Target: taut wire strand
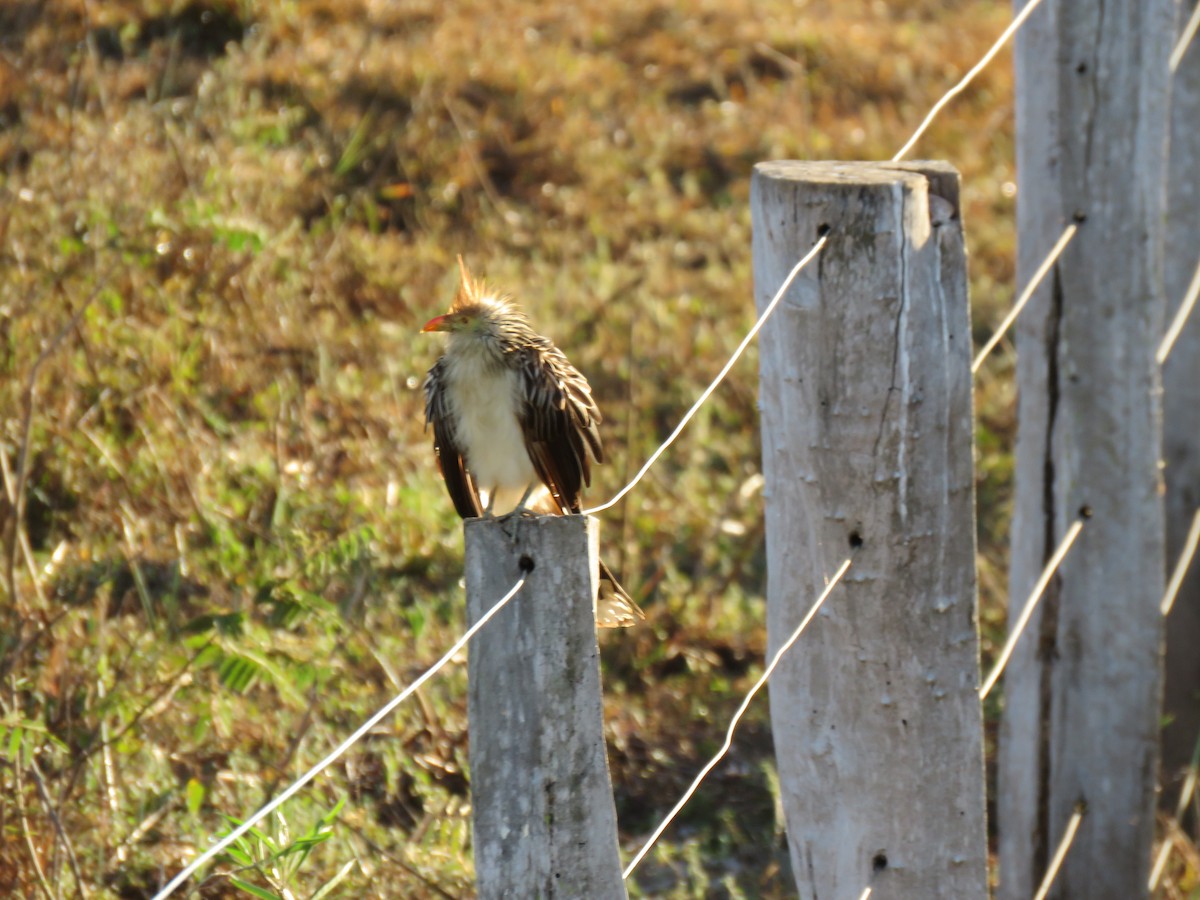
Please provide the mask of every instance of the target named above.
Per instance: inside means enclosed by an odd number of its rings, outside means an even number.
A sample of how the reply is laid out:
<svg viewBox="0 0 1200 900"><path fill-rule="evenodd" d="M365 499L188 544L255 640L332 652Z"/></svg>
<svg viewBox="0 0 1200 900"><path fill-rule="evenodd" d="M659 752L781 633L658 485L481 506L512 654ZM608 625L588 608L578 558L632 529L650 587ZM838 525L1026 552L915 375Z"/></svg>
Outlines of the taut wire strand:
<svg viewBox="0 0 1200 900"><path fill-rule="evenodd" d="M1173 828L1177 829L1190 803L1195 790L1200 762L1200 735L1198 735L1181 792L1177 803L1172 822ZM1156 890L1175 842L1175 830L1167 833L1150 875L1148 886L1150 891Z"/></svg>
<svg viewBox="0 0 1200 900"><path fill-rule="evenodd" d="M981 700L986 698L1002 674L1035 608L1051 579L1063 561L1082 529L1085 518L1079 517L1071 526L1039 577L1007 640L995 665L979 691Z"/></svg>
<svg viewBox="0 0 1200 900"><path fill-rule="evenodd" d="M507 604L525 585L526 577L522 576L511 589L459 638L446 653L407 688L390 701L349 737L280 794L188 865L154 896L153 900L165 900L195 872L249 831L260 821L284 803L329 766L450 661L487 622Z"/></svg>
<svg viewBox="0 0 1200 900"><path fill-rule="evenodd" d="M838 570L788 639L775 653L761 676L745 697L731 721L722 747L703 768L677 803L626 867L623 873L623 879L627 880L708 775L730 750L735 729L758 691L765 685L786 652L794 645L834 588L840 581L851 565L851 558L846 558Z"/></svg>
<svg viewBox="0 0 1200 900"><path fill-rule="evenodd" d="M1184 56L1200 28L1200 3L1198 3L1193 10L1192 14L1169 58L1169 69L1172 74L1176 71Z"/></svg>
<svg viewBox="0 0 1200 900"><path fill-rule="evenodd" d="M1038 268L1004 319L975 358L971 368L972 374L976 373L987 357L1007 332L1078 230L1076 222L1067 226L1054 246Z"/></svg>
<svg viewBox="0 0 1200 900"><path fill-rule="evenodd" d="M1199 507L1193 517L1185 543L1175 566L1160 606L1161 612L1164 617L1170 613L1200 541L1200 509Z"/></svg>
<svg viewBox="0 0 1200 900"><path fill-rule="evenodd" d="M1174 345L1195 307L1200 294L1200 260L1198 260L1196 270L1178 310L1173 318L1172 322L1157 351L1156 358L1159 365L1164 365ZM1200 4L1196 9L1200 12Z"/></svg>
<svg viewBox="0 0 1200 900"><path fill-rule="evenodd" d="M935 104L906 144L897 152L891 161L898 161L904 158L939 113L951 100L965 89L969 84L993 59L1043 0L1030 0L975 66Z"/></svg>
<svg viewBox="0 0 1200 900"><path fill-rule="evenodd" d="M821 250L829 237L824 234L793 268L764 310L722 369L684 416L674 430L650 457L630 482L606 503L583 511L582 515L590 515L604 511L614 506L636 486L659 458L671 445L720 384L773 312L794 280L804 268Z"/></svg>
<svg viewBox="0 0 1200 900"><path fill-rule="evenodd" d="M1045 900L1048 893L1066 856L1072 845L1082 819L1086 811L1084 803L1078 803L1075 808L1062 838L1033 900Z"/></svg>
<svg viewBox="0 0 1200 900"><path fill-rule="evenodd" d="M668 438L651 456L631 481L606 503L586 510L582 514L589 515L605 511L618 503L635 487L658 459L670 446L723 380L753 338L765 323L795 277L824 246L827 236L823 236L793 269L772 300L721 371L683 418ZM892 162L903 159L938 114L952 98L963 91L970 83L993 59L1043 0L1030 0L975 66L937 102L906 144L894 155ZM1072 237L1076 226L1072 225L1070 231Z"/></svg>

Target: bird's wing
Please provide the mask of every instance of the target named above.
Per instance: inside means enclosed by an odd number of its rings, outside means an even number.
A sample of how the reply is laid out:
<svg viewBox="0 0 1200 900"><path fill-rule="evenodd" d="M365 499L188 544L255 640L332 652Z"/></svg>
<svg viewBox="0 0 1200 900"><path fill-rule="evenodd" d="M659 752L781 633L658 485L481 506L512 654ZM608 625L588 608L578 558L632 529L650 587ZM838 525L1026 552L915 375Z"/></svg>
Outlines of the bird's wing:
<svg viewBox="0 0 1200 900"><path fill-rule="evenodd" d="M434 432L434 448L440 470L449 494L458 513L463 519L482 516L482 509L478 489L466 466L462 451L456 442L454 422L449 412L444 378L445 362L444 356L430 369L424 384L426 415L426 428L432 423Z"/></svg>
<svg viewBox="0 0 1200 900"><path fill-rule="evenodd" d="M519 417L527 451L535 470L562 513L579 513L582 487L590 483L591 461L603 462L598 426L601 417L585 378L549 340L540 337L521 353L521 403Z"/></svg>

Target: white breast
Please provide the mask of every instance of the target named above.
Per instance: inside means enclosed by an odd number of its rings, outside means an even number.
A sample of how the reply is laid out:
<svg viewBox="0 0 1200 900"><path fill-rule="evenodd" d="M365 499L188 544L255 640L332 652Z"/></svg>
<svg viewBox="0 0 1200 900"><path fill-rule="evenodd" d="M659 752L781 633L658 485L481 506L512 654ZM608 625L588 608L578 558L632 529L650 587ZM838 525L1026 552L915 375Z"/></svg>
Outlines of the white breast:
<svg viewBox="0 0 1200 900"><path fill-rule="evenodd" d="M500 515L515 506L525 489L538 480L527 453L516 413L519 381L516 372L490 367L486 358L473 354L462 354L446 373L446 389L451 413L455 421L455 438L465 455L467 466L478 487L489 494L497 492L493 512Z"/></svg>

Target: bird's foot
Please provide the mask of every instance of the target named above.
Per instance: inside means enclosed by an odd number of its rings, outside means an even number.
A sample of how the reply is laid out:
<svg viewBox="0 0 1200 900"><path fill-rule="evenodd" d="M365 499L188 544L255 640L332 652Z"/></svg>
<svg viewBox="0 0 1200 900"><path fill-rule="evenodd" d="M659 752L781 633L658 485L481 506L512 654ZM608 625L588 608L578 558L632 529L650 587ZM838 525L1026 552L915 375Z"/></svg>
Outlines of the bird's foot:
<svg viewBox="0 0 1200 900"><path fill-rule="evenodd" d="M534 510L523 507L519 507L507 513L494 517L498 521L504 522L515 519L524 518L535 518L540 516L541 514Z"/></svg>
<svg viewBox="0 0 1200 900"><path fill-rule="evenodd" d="M519 523L522 519L537 517L539 514L532 510L523 507L519 507L509 512L494 518L497 522L502 523L502 527L506 534L512 542L516 543Z"/></svg>

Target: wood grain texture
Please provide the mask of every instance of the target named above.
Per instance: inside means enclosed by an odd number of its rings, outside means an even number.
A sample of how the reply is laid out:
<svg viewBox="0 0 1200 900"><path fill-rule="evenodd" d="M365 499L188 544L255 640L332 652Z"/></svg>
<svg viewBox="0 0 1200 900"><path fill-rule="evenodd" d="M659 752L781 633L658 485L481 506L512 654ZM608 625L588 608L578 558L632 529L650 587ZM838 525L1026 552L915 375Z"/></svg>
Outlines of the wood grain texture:
<svg viewBox="0 0 1200 900"><path fill-rule="evenodd" d="M468 617L474 623L520 578L523 559L534 566L523 589L476 637L469 650L469 718L473 840L479 898L604 899L626 897L618 852L615 810L603 734L599 668L593 609L597 585L597 522L582 516L544 517L505 521L475 519L465 522Z"/></svg>
<svg viewBox="0 0 1200 900"><path fill-rule="evenodd" d="M1196 38L1173 76L1165 281L1168 321L1174 316L1200 263L1200 39ZM1167 565L1173 567L1181 552L1192 518L1200 504L1200 309L1196 309L1163 367L1164 443ZM1166 808L1175 807L1182 775L1200 733L1200 592L1200 562L1193 562L1190 577L1184 582L1166 625L1166 660L1164 711L1167 720L1162 741L1163 803ZM1179 10L1178 29L1182 31L1198 0L1188 0Z"/></svg>
<svg viewBox="0 0 1200 900"><path fill-rule="evenodd" d="M752 184L755 295L760 309L826 227L830 242L794 284L761 336L761 396L768 558L768 633L772 650L786 639L842 560L861 542L850 572L771 680L771 712L792 863L803 900L858 896L870 885L873 900L987 896L986 841L978 655L969 315L956 173L949 166L782 162L757 165Z"/></svg>
<svg viewBox="0 0 1200 900"><path fill-rule="evenodd" d="M1026 281L1070 221L1081 221L1080 230L1017 324L1019 417L1010 580L1010 621L1014 620L1049 556L1084 506L1095 512L1034 616L1007 669L999 767L998 809L1000 897L1006 900L1031 897L1078 801L1087 803L1087 814L1050 896L1124 900L1145 896L1153 825L1161 632L1158 606L1164 583L1159 375L1154 353L1163 329L1162 254L1167 124L1167 63L1173 19L1172 0L1051 0L1035 11L1017 37L1018 219L1018 281Z"/></svg>

